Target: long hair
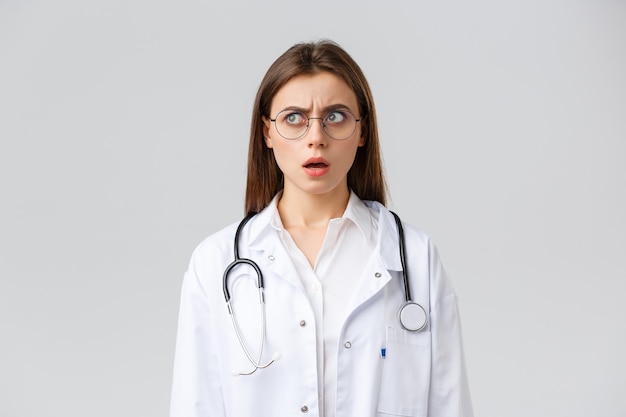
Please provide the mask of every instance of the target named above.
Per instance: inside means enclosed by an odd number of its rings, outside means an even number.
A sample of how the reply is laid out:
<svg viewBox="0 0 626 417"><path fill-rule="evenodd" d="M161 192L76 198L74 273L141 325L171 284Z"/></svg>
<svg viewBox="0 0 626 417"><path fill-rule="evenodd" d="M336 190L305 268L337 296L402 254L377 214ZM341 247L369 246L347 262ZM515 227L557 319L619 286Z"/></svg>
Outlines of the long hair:
<svg viewBox="0 0 626 417"><path fill-rule="evenodd" d="M294 77L305 74L309 75L327 71L341 78L355 93L359 108L364 145L358 148L354 162L347 175L348 186L360 199L377 201L384 205L386 201L386 186L382 164L375 107L370 87L361 69L345 50L332 41L324 40L316 42L296 44L283 53L269 68L259 87L254 103L249 144L245 209L247 214L262 211L283 187L283 175L276 163L272 149L267 148L264 140L263 127L263 117L269 118L272 100L277 92Z"/></svg>

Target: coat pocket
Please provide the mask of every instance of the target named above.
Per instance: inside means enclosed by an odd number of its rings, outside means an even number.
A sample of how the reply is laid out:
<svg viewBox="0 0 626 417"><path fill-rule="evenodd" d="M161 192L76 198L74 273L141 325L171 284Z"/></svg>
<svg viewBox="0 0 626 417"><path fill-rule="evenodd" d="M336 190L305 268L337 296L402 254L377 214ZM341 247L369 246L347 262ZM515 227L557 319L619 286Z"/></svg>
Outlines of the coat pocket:
<svg viewBox="0 0 626 417"><path fill-rule="evenodd" d="M378 410L378 417L396 416L418 417L427 415L430 380L431 358L431 332L412 332L392 327L386 327L386 348L382 371Z"/></svg>

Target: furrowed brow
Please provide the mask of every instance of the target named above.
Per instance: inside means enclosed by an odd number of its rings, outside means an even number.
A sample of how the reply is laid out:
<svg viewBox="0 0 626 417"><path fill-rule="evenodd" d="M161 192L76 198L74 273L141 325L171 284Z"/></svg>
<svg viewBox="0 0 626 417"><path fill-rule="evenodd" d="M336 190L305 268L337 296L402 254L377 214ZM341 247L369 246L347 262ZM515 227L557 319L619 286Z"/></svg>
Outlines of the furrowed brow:
<svg viewBox="0 0 626 417"><path fill-rule="evenodd" d="M354 111L349 106L342 103L336 103L324 107L321 112L325 115L332 111L339 110L346 110L352 112ZM297 106L288 106L279 111L279 113L287 111L295 111L303 113L308 117L311 116L310 109Z"/></svg>
<svg viewBox="0 0 626 417"><path fill-rule="evenodd" d="M338 104L334 104L324 107L323 112L326 114L335 110L347 110L351 112L352 112L352 109L347 105L340 103L336 103Z"/></svg>

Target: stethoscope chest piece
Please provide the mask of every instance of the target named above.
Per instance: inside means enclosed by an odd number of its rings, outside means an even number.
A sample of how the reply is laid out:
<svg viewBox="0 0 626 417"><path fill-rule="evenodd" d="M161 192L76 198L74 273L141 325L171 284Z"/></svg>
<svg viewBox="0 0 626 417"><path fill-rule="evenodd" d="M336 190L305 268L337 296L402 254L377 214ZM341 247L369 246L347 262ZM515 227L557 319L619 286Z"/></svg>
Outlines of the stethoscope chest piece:
<svg viewBox="0 0 626 417"><path fill-rule="evenodd" d="M426 327L427 321L427 315L425 311L422 306L414 302L408 302L402 306L399 312L399 319L401 324L406 330L411 331L420 331Z"/></svg>

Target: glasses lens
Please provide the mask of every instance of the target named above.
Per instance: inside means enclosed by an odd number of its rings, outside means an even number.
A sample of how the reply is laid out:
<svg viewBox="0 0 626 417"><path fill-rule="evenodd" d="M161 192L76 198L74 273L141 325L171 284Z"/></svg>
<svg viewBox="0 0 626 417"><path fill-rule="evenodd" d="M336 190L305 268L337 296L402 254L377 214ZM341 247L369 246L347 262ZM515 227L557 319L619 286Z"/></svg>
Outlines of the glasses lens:
<svg viewBox="0 0 626 417"><path fill-rule="evenodd" d="M333 110L324 116L321 121L326 134L336 140L344 140L349 138L355 131L357 121L354 115L346 110ZM275 121L276 129L281 136L287 139L297 139L303 136L308 130L310 119L302 112L291 110L284 110L277 115Z"/></svg>
<svg viewBox="0 0 626 417"><path fill-rule="evenodd" d="M330 112L324 117L323 122L324 129L330 137L336 140L344 140L350 137L354 133L356 126L356 119L348 110L335 110Z"/></svg>
<svg viewBox="0 0 626 417"><path fill-rule="evenodd" d="M279 113L275 119L276 129L280 135L287 139L296 139L304 135L308 128L308 118L304 113L291 110L286 110Z"/></svg>

